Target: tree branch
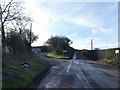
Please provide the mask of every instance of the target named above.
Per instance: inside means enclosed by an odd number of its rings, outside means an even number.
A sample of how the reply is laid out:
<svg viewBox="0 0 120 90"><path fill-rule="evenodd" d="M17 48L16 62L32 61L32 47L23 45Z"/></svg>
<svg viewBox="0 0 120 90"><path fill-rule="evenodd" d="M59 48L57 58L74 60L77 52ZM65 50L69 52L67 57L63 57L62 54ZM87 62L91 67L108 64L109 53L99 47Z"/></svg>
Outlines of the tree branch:
<svg viewBox="0 0 120 90"><path fill-rule="evenodd" d="M9 5L7 14L3 21L4 24L9 15L9 11L10 7Z"/></svg>
<svg viewBox="0 0 120 90"><path fill-rule="evenodd" d="M5 11L6 12L7 7L11 4L13 0L12 0L7 4L2 12L2 15Z"/></svg>

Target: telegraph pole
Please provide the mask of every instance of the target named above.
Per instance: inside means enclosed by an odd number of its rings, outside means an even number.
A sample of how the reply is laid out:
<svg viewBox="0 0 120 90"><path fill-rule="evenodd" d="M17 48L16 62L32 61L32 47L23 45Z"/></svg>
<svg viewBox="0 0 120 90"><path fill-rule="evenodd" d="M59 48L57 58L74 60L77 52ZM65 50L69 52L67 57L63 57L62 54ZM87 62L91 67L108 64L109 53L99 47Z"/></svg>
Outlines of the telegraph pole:
<svg viewBox="0 0 120 90"><path fill-rule="evenodd" d="M93 50L93 39L91 39L91 50Z"/></svg>

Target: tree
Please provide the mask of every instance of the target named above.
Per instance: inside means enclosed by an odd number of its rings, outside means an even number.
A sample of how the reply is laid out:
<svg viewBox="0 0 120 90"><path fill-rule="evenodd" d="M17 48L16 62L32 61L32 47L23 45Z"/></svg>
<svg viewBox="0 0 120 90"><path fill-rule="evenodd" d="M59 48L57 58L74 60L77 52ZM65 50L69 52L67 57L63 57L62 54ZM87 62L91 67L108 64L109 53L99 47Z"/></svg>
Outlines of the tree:
<svg viewBox="0 0 120 90"><path fill-rule="evenodd" d="M31 48L31 44L38 39L38 35L34 35L34 33L32 31L32 25L31 21L32 23L32 18L30 17L24 16L20 16L15 19L15 20L11 22L15 30L17 30L22 37L22 38L26 39L30 46ZM29 25L28 24L30 24L30 28L28 29L25 27Z"/></svg>
<svg viewBox="0 0 120 90"><path fill-rule="evenodd" d="M24 34L26 27L26 26L32 22L32 19L30 17L21 15L22 16L17 17L14 21L11 21L12 24L15 30L19 30L17 31L21 34L20 35Z"/></svg>
<svg viewBox="0 0 120 90"><path fill-rule="evenodd" d="M61 54L64 49L67 49L67 46L68 48L71 43L72 45L72 42L69 38L61 36L51 36L46 42L53 50L55 54Z"/></svg>
<svg viewBox="0 0 120 90"><path fill-rule="evenodd" d="M25 52L24 53L27 51L26 46L26 44L24 38L23 40L21 36L20 38L20 34L18 32L10 31L9 34L8 33L5 39L6 39L6 45L9 51L10 52L14 54L21 53Z"/></svg>
<svg viewBox="0 0 120 90"><path fill-rule="evenodd" d="M15 20L21 13L22 7L20 7L20 2L19 1L11 0L6 4L7 3L1 3L0 6L0 15L1 19L0 17L1 21L0 19L1 23L1 28L2 40L2 45L4 50L5 48L5 24L10 21Z"/></svg>
<svg viewBox="0 0 120 90"><path fill-rule="evenodd" d="M32 43L38 39L38 35L35 35L31 30L27 29L25 30L26 38L26 39L29 45L31 46Z"/></svg>
<svg viewBox="0 0 120 90"><path fill-rule="evenodd" d="M24 31L26 31L24 34L24 38L22 34L22 37L19 32L14 32L16 31L12 30L8 33L7 34L6 39L5 37L6 42L6 46L9 51L14 54L19 53L31 52L31 43L32 43L39 38L38 37L36 34L35 36L33 32L32 32L28 29ZM31 32L31 37L30 35Z"/></svg>

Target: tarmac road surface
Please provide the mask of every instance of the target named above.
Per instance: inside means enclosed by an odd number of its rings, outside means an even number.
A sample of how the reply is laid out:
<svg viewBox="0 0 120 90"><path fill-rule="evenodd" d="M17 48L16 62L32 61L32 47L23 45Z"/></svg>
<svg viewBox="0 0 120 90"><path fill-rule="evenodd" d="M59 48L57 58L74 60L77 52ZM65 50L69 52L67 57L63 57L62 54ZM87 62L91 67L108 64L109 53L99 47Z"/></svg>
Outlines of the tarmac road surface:
<svg viewBox="0 0 120 90"><path fill-rule="evenodd" d="M118 82L120 79L118 77L118 69L116 67L110 66L103 64L98 63L93 61L87 60L77 60L76 57L76 52L73 57L73 59L69 60L58 60L45 57L44 56L40 56L40 58L42 58L48 61L49 61L52 66L50 71L42 81L41 80L37 87L38 88L86 88L84 89L93 88L118 88Z"/></svg>

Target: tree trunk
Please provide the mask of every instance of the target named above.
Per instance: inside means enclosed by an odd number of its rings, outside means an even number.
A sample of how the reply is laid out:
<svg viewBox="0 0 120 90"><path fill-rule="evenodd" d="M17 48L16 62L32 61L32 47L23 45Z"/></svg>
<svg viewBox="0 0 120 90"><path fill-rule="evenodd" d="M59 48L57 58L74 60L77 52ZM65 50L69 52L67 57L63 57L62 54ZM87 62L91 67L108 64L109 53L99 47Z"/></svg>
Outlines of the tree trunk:
<svg viewBox="0 0 120 90"><path fill-rule="evenodd" d="M1 29L2 37L2 47L4 51L5 49L5 33L4 28L4 24L3 23L1 24L2 30Z"/></svg>
<svg viewBox="0 0 120 90"><path fill-rule="evenodd" d="M2 21L2 9L0 4L0 20L1 28L0 26L1 30L0 29L2 36L2 47L4 51L5 49L5 34L4 27L4 23Z"/></svg>

